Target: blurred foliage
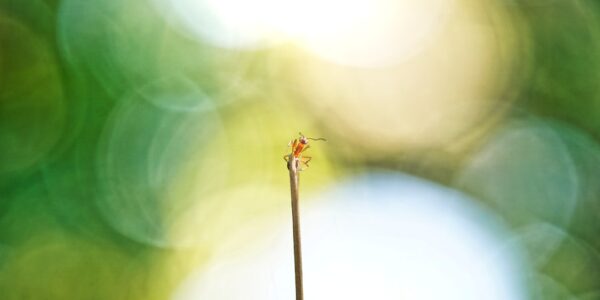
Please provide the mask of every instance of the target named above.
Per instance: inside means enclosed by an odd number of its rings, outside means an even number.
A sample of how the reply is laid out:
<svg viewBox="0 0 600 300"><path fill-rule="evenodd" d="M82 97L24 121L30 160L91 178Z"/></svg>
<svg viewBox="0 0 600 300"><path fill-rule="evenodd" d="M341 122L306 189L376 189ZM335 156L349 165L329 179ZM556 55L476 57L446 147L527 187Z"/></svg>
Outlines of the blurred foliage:
<svg viewBox="0 0 600 300"><path fill-rule="evenodd" d="M336 179L375 167L415 174L466 191L494 209L514 229L514 241L529 252L531 299L600 299L600 183L600 4L596 1L459 1L465 8L454 15L458 20L442 30L432 49L403 63L378 69L336 65L289 43L249 49L219 47L186 32L153 1L139 0L0 0L0 289L3 299L167 299L186 274L207 258L224 237L233 235L256 219L287 208L287 178L282 157L288 150L285 145L300 130L309 136L328 136L329 143L310 149L314 158L309 175L302 178L304 192L315 192Z"/></svg>

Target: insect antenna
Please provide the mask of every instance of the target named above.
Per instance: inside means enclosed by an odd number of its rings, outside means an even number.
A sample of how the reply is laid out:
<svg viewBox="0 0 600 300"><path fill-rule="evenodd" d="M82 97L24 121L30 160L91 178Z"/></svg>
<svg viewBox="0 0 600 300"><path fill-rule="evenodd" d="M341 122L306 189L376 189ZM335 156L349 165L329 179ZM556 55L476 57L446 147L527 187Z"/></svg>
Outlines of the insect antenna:
<svg viewBox="0 0 600 300"><path fill-rule="evenodd" d="M322 141L327 141L327 139L323 138L313 138L307 137L307 139L317 141L321 140Z"/></svg>
<svg viewBox="0 0 600 300"><path fill-rule="evenodd" d="M317 141L321 140L324 141L328 141L324 138L316 138L306 137L300 132L299 131L299 135L306 138L306 139L311 140Z"/></svg>

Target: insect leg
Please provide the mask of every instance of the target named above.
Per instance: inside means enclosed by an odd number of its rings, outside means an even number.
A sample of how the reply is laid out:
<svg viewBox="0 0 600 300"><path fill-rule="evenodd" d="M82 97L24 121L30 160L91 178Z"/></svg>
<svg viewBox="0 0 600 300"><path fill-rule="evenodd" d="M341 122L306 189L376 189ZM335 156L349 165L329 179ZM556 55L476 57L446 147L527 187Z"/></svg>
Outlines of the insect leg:
<svg viewBox="0 0 600 300"><path fill-rule="evenodd" d="M301 160L301 162L305 165L307 166L305 167L309 167L308 163L312 160L312 157L308 156L303 156Z"/></svg>

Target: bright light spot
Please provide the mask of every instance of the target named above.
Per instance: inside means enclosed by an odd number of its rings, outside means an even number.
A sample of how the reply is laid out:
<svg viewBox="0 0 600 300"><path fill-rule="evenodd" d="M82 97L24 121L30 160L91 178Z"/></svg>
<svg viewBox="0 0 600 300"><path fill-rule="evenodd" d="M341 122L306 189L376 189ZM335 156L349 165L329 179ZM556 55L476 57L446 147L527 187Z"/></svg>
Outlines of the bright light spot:
<svg viewBox="0 0 600 300"><path fill-rule="evenodd" d="M319 60L299 59L296 66L296 80L301 83L301 90L322 119L331 120L325 123L327 127L348 142L345 148L350 149L356 147L386 155L394 155L399 152L407 152L446 148L450 152L459 152L475 137L501 119L510 105L510 100L503 94L506 90L504 75L513 62L505 39L510 40L510 32L498 33L496 22L502 22L502 10L495 14L499 20L488 18L485 6L470 5L457 1L453 5L451 14L444 14L445 9L440 8L439 15L445 18L440 34L429 35L436 30L426 30L416 23L411 26L408 18L404 26L389 26L394 30L411 30L412 37L408 34L389 35L397 39L396 47L370 47L376 43L367 42L360 37L378 39L377 35L385 32L368 30L362 35L355 35L356 43L364 45L341 47L340 54L331 59L345 59L352 57L354 62L374 62L379 59L390 62L394 59L411 58L403 63L385 68L352 68ZM429 11L416 5L410 9L427 15ZM381 17L381 29L385 29L385 17ZM431 17L431 24L443 19ZM382 37L381 41L395 41ZM324 42L316 44L324 46L329 45ZM418 17L419 22L428 18ZM389 15L394 15L391 8Z"/></svg>
<svg viewBox="0 0 600 300"><path fill-rule="evenodd" d="M471 200L451 190L413 178L384 174L352 181L323 196L312 205L304 205L302 211L305 291L306 299L407 299L514 300L526 298L518 254L503 241L507 236L502 227L489 212L479 207ZM248 243L249 237L242 237L243 242L229 243L200 271L188 279L174 295L174 300L209 299L292 299L294 292L292 246L289 217L273 223L271 231L256 237L257 244Z"/></svg>
<svg viewBox="0 0 600 300"><path fill-rule="evenodd" d="M340 64L363 66L384 66L404 60L416 53L430 40L442 25L452 1L438 0L404 1L380 0L322 0L256 0L252 1L236 0L171 0L166 6L171 8L184 27L210 42L223 47L257 47L282 39L293 39L317 55Z"/></svg>
<svg viewBox="0 0 600 300"><path fill-rule="evenodd" d="M325 59L339 64L366 67L381 67L396 64L409 58L428 45L440 28L453 1L433 0L418 1L364 0L345 1L341 0L333 0L325 1L311 0L304 2L300 9L283 18L286 22L276 25L300 41L308 50Z"/></svg>
<svg viewBox="0 0 600 300"><path fill-rule="evenodd" d="M258 0L252 1L230 0L164 0L170 3L160 3L161 0L154 0L159 1L159 8L170 10L167 14L174 14L175 23L182 25L186 29L202 39L219 47L232 48L255 48L267 42L270 37L268 33L271 29L266 22L270 15L270 10L265 10L273 0Z"/></svg>

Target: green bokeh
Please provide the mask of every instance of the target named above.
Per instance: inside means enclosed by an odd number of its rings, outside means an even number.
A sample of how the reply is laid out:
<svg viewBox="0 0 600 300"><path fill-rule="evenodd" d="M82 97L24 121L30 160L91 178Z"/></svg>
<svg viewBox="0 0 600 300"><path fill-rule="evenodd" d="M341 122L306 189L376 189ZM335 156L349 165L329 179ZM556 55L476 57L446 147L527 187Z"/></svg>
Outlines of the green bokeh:
<svg viewBox="0 0 600 300"><path fill-rule="evenodd" d="M233 235L256 219L287 207L287 176L282 157L288 150L286 143L300 130L309 135L334 135L337 139L310 150L315 158L309 176L303 176L302 187L307 193L316 192L337 179L375 167L412 173L470 193L490 207L511 225L516 242L526 250L531 267L531 299L599 299L600 281L600 145L600 5L594 1L484 1L491 7L501 6L516 23L515 63L501 74L510 84L500 94L502 117L455 138L460 147L431 148L417 153L402 149L378 149L371 145L327 131L340 125L307 103L293 64L302 64L305 53L287 44L256 49L222 49L181 30L148 0L73 0L35 1L0 0L0 299L168 299L181 280L208 257L224 237Z"/></svg>

